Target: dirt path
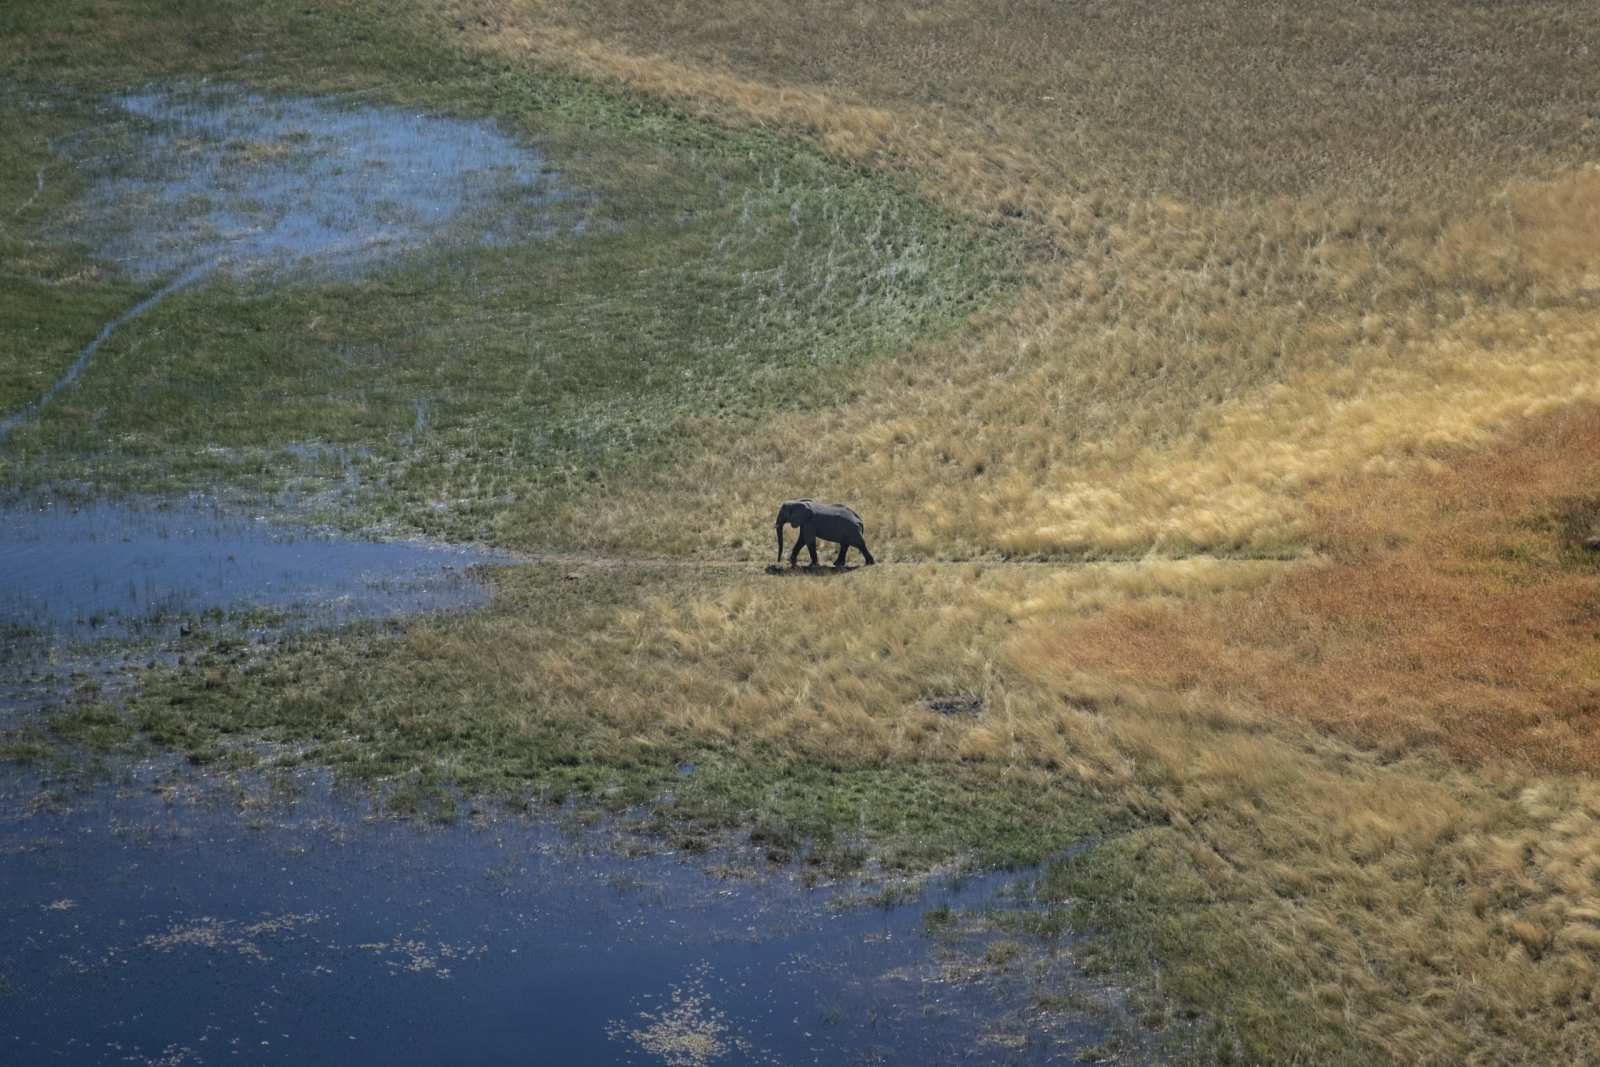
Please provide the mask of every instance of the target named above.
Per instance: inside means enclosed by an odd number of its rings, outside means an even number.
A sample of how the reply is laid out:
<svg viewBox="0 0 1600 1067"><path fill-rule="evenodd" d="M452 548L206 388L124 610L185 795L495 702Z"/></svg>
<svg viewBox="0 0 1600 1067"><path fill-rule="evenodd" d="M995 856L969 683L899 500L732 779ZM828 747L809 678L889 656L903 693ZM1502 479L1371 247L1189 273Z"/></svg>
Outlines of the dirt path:
<svg viewBox="0 0 1600 1067"><path fill-rule="evenodd" d="M825 562L816 567L804 566L790 567L785 563L762 563L752 560L706 560L683 557L657 556L621 556L581 552L511 552L507 553L516 564L603 570L624 568L733 571L761 567L764 573L777 576L803 576L822 577L865 569L861 563L850 563L840 571ZM1222 564L1287 564L1305 562L1310 556L1274 557L1235 557L1196 553L1188 555L1096 560L1068 559L1003 559L979 557L936 559L878 560L874 566L898 568L912 567L971 566L1046 569L1085 569L1095 567L1133 567L1148 563L1203 559Z"/></svg>

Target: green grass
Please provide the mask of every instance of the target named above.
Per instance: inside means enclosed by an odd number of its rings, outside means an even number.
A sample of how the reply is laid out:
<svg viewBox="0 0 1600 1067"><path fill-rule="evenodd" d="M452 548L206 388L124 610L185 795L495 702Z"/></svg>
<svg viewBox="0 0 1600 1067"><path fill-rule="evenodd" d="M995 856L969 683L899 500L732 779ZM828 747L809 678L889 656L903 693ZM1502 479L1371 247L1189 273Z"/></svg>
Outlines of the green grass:
<svg viewBox="0 0 1600 1067"><path fill-rule="evenodd" d="M100 326L139 299L136 285L96 277L91 265L85 263L78 248L37 239L32 233L38 220L65 217L83 188L50 148L50 141L71 123L90 119L84 108L73 108L71 118L54 109L32 110L15 90L0 94L0 202L9 206L0 216L0 388L0 418L22 409L58 378Z"/></svg>
<svg viewBox="0 0 1600 1067"><path fill-rule="evenodd" d="M70 486L85 492L168 493L219 488L258 497L294 489L296 507L345 526L386 526L457 538L504 538L631 464L671 464L687 445L748 428L776 410L821 406L848 393L853 372L874 355L954 323L992 297L1011 275L1012 253L993 237L952 221L896 186L759 131L730 131L530 66L485 62L372 22L300 17L290 4L146 7L121 33L147 44L161 24L190 46L115 48L114 28L64 50L56 38L81 8L38 7L12 13L13 61L0 69L0 200L24 205L6 228L0 347L10 371L0 383L0 412L14 412L40 393L106 321L160 284L121 281L90 258L94 235L62 225L90 178L52 153L51 144L116 158L137 141L137 124L109 121L95 107L104 91L199 76L279 91L362 90L364 102L498 120L504 130L537 146L575 197L554 209L553 235L506 248L444 248L400 260L357 280L215 281L178 293L110 338L80 380L12 434L0 456L0 487ZM242 31L262 54L220 46ZM30 203L41 167L48 181Z"/></svg>
<svg viewBox="0 0 1600 1067"><path fill-rule="evenodd" d="M136 740L135 726L121 708L94 700L88 700L52 714L48 718L49 730L58 738L81 747L89 752L103 754L124 750Z"/></svg>
<svg viewBox="0 0 1600 1067"><path fill-rule="evenodd" d="M124 158L138 146L139 123L107 120L99 104L110 91L200 79L284 93L359 93L363 102L494 120L542 152L574 197L555 208L550 235L511 247L434 248L353 279L214 280L177 294L111 337L81 379L13 433L0 453L0 488L168 494L198 489L271 499L337 524L524 542L546 529L539 516L575 507L625 467L635 479L783 410L821 408L849 395L856 371L875 356L956 324L1016 278L1020 254L1000 237L944 215L898 185L761 130L731 130L531 64L490 60L411 34L374 4L324 11L288 4L69 4L14 7L0 24L9 57L0 68L0 188L19 209L8 225L0 347L8 359L0 411L13 412L38 395L106 321L160 284L123 281L91 257L95 235L68 225L96 170L67 158ZM984 863L1033 863L1084 832L1083 805L1050 788L1051 818L1032 818L1030 792L1001 792L939 766L820 765L780 751L707 749L701 738L645 747L576 726L583 708L531 721L503 707L503 695L471 695L447 728L421 704L462 699L447 667L431 676L381 626L292 637L265 659L204 652L148 680L132 714L144 734L200 763L242 760L236 739L295 740L310 758L377 785L391 811L442 817L458 793L586 799L616 811L653 804L662 831L690 841L737 825L779 855L850 868L872 853L894 866L917 867L961 853ZM62 718L58 738L101 749L125 726L93 709ZM582 613L594 590L564 596L559 584L505 610Z"/></svg>
<svg viewBox="0 0 1600 1067"><path fill-rule="evenodd" d="M1303 978L1278 966L1251 941L1251 931L1238 923L1240 901L1230 901L1227 891L1198 877L1183 857L1184 841L1169 827L1149 826L1111 837L1096 848L1050 864L1040 882L1041 897L1054 902L1040 920L1094 933L1079 957L1089 973L1117 976L1141 975L1133 991L1148 1013L1163 1013L1176 1007L1180 1018L1195 1024L1184 1037L1184 1061L1223 1064L1356 1064L1378 1062L1379 1053L1350 1030L1331 1028L1308 1016L1295 995ZM1216 1005L1224 995L1229 1012L1201 1021L1187 1005Z"/></svg>
<svg viewBox="0 0 1600 1067"><path fill-rule="evenodd" d="M757 129L730 130L565 76L407 36L376 4L327 9L278 2L102 5L83 2L11 6L0 21L0 202L22 205L0 233L0 413L14 412L40 393L102 324L151 290L95 268L88 243L54 239L90 180L54 153L64 137L98 136L113 147L137 131L99 129L102 94L154 82L205 78L285 93L362 92L369 101L496 120L537 145L582 199L561 208L565 224L592 209L595 225L505 249L437 249L353 281L216 282L178 294L112 337L82 378L0 447L0 489L163 494L202 489L270 499L338 524L540 545L614 479L637 484L783 411L822 410L853 394L858 368L996 302L1024 268L1013 244L939 212L899 186ZM137 732L201 765L249 766L254 740L292 742L297 758L371 785L388 812L425 819L453 819L461 795L623 814L690 852L735 834L779 860L850 872L870 862L913 873L953 859L982 866L1027 867L1124 823L1065 774L1006 773L949 759L855 758L668 729L642 738L553 688L508 692L473 676L470 664L416 654L421 644L493 635L494 612L587 634L660 596L696 599L671 579L627 571L578 583L522 572L483 618L417 620L401 636L374 624L289 636L269 655L239 656L195 636L180 667L150 670L126 717L93 703L62 713L49 728L0 736L0 759L48 759L63 741L94 753L115 752Z"/></svg>
<svg viewBox="0 0 1600 1067"><path fill-rule="evenodd" d="M0 730L0 762L21 763L41 763L50 759L56 750L48 734L34 724Z"/></svg>
<svg viewBox="0 0 1600 1067"><path fill-rule="evenodd" d="M1067 781L1030 776L997 786L992 775L935 761L816 760L764 743L710 745L694 735L636 738L555 689L520 697L458 674L452 661L418 652L436 642L469 641L536 605L555 624L583 633L620 606L626 607L660 588L648 575L624 574L577 583L524 574L521 589L475 617L441 617L413 623L403 635L376 624L288 636L266 657L207 651L174 668L152 671L130 709L141 734L199 764L250 759L236 742L263 739L292 745L299 760L329 766L345 778L371 786L389 812L448 819L461 795L500 800L515 807L569 803L642 821L641 827L692 852L731 832L760 847L775 863L799 860L834 871L854 870L869 858L889 869L917 872L952 859L985 867L1031 866L1106 828L1101 807Z"/></svg>

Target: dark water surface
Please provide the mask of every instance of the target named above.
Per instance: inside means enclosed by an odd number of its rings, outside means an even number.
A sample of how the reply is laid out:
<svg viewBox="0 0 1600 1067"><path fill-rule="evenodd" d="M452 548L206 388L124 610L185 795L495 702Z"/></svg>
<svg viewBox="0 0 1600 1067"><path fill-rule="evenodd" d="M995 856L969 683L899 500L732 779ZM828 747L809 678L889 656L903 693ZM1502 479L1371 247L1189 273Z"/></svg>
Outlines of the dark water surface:
<svg viewBox="0 0 1600 1067"><path fill-rule="evenodd" d="M0 625L74 638L138 635L182 619L247 609L268 610L289 621L328 624L474 606L487 600L487 589L475 567L508 560L489 551L410 541L384 542L341 538L307 528L278 524L194 502L158 507L105 501L80 506L37 502L0 506Z"/></svg>
<svg viewBox="0 0 1600 1067"><path fill-rule="evenodd" d="M929 886L912 905L840 907L846 888L805 889L790 871L756 865L753 875L728 879L706 869L739 857L619 856L605 835L520 816L434 829L367 819L308 772L292 805L197 784L191 776L145 767L119 786L62 797L42 789L38 780L7 774L0 789L0 1063L162 1063L655 1064L1054 1063L1105 1037L1098 1025L1035 1012L1031 989L1067 981L1087 990L1065 954L1000 973L978 962L983 945L957 935L937 941L924 930L924 909L991 902L1015 876L991 875Z"/></svg>

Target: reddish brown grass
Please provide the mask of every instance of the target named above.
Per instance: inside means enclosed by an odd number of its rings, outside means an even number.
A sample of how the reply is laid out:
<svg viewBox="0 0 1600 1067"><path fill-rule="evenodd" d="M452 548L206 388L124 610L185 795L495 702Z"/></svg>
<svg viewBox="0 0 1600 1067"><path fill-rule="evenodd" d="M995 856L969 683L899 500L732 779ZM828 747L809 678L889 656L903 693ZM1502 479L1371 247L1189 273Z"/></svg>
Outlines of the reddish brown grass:
<svg viewBox="0 0 1600 1067"><path fill-rule="evenodd" d="M1511 759L1561 771L1600 769L1600 561L1580 546L1600 512L1600 406L1582 405L1526 422L1489 449L1443 456L1404 476L1350 477L1328 486L1312 504L1319 526L1326 531L1326 562L1295 569L1258 591L1199 602L1136 602L1033 639L1076 675L1203 696L1244 698L1265 708L1352 733L1364 741L1400 749L1431 742L1457 757L1478 761Z"/></svg>

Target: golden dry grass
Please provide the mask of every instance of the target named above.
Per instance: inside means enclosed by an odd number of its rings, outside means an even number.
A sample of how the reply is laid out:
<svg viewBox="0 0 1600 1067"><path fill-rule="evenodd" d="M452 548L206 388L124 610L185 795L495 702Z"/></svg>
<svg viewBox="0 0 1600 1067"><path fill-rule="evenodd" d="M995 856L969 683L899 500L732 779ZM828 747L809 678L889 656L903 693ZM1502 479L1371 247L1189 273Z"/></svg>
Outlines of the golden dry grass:
<svg viewBox="0 0 1600 1067"><path fill-rule="evenodd" d="M1503 452L1458 454L1457 463L1340 481L1319 502L1346 524L1324 560L1301 564L1195 558L1049 569L978 564L882 567L838 579L782 579L719 569L642 584L639 598L580 621L489 615L456 632L412 635L407 657L420 671L452 671L469 704L521 718L527 728L578 731L604 753L689 739L778 750L827 763L954 760L997 781L1067 774L1148 821L1146 878L1180 867L1205 890L1182 906L1240 932L1271 961L1305 1011L1408 1063L1588 1062L1600 1049L1588 1007L1600 990L1600 790L1587 775L1551 770L1588 755L1571 726L1590 713L1520 715L1528 706L1569 701L1593 656L1593 569L1568 546L1593 506L1565 496L1594 465L1595 409L1530 422ZM921 702L950 694L983 698L978 718L936 716ZM1166 964L1200 972L1224 964L1196 947ZM1529 457L1568 456L1562 472L1529 476ZM1480 761L1468 766L1430 756L1434 742ZM1212 1006L1248 1011L1249 1003L1223 991ZM1464 690L1494 697L1499 705L1464 703ZM1362 742L1304 728L1304 718ZM1521 750L1486 751L1483 737ZM1508 599L1522 614L1493 618ZM1140 627L1159 619L1157 641Z"/></svg>
<svg viewBox="0 0 1600 1067"><path fill-rule="evenodd" d="M1580 545L1600 516L1600 408L1588 405L1561 409L1525 424L1487 451L1452 455L1401 474L1350 476L1327 486L1311 500L1312 521L1326 536L1327 561L1287 571L1259 590L1215 598L1198 607L1163 605L1120 606L1090 621L1037 634L1029 656L1056 659L1093 678L1135 684L1208 700L1243 699L1401 751L1435 746L1467 760L1520 762L1539 767L1594 772L1600 763L1600 557Z"/></svg>
<svg viewBox="0 0 1600 1067"><path fill-rule="evenodd" d="M975 564L880 567L841 579L775 578L731 569L681 573L641 583L638 596L590 615L540 619L537 583L504 594L529 597L530 614L504 610L449 630L412 632L403 659L437 691L444 674L455 706L502 717L532 732L562 730L603 759L686 739L840 765L949 760L997 782L1067 775L1144 819L1147 862L1127 891L1178 868L1204 889L1181 906L1248 938L1308 1014L1388 1052L1397 1062L1584 1063L1600 1051L1600 1035L1586 1009L1600 990L1600 790L1588 777L1539 769L1524 757L1460 766L1428 754L1429 734L1389 721L1388 745L1367 746L1307 728L1243 684L1189 687L1176 669L1154 670L1154 659L1188 662L1182 634L1150 649L1128 631L1098 632L1139 614L1223 623L1220 640L1244 641L1226 628L1226 614L1268 604L1336 566L1195 558L1049 569ZM1422 692L1463 661L1426 664L1415 685L1400 677L1404 655L1375 677L1395 694ZM1162 965L1200 975L1228 964L1198 942ZM983 698L981 717L935 715L922 701L952 694ZM1324 600L1275 615L1291 633L1314 624L1337 630L1343 619L1315 617ZM1209 1007L1249 1013L1245 990L1214 990ZM1288 692L1323 680L1289 674ZM1493 585L1476 593L1491 605L1504 591ZM1238 649L1236 673L1256 662ZM1349 668L1360 647L1333 665Z"/></svg>
<svg viewBox="0 0 1600 1067"><path fill-rule="evenodd" d="M1593 1007L1600 956L1600 790L1594 783L1596 572L1558 542L1594 494L1600 282L1599 8L1587 5L1216 3L823 3L459 0L418 17L499 59L557 64L731 122L784 127L851 161L893 172L956 212L1017 231L1030 253L1028 286L1010 304L860 372L845 405L780 417L739 440L713 439L688 415L680 429L705 447L671 470L643 469L563 515L511 514L503 532L524 543L715 549L762 558L771 502L802 492L851 501L867 515L873 548L889 558L1031 554L1131 560L1051 572L993 567L879 568L841 583L722 578L704 587L664 585L659 597L571 635L518 627L451 649L467 685L558 685L617 738L756 738L822 759L952 759L1001 775L1071 775L1148 820L1153 872L1181 870L1207 888L1185 906L1244 931L1310 1014L1408 1063L1550 1063L1600 1060ZM945 692L982 694L987 713L975 722L932 718L918 701ZM1161 558L1199 553L1307 557L1298 564ZM687 502L704 524L673 534ZM1217 989L1212 1007L1249 1011Z"/></svg>
<svg viewBox="0 0 1600 1067"><path fill-rule="evenodd" d="M1579 15L1557 6L1506 23L1487 11L1381 9L1309 31L1294 7L1246 4L1156 12L1134 5L1093 14L1025 5L1006 17L957 4L937 8L841 5L830 19L784 14L766 5L563 5L464 0L449 17L468 41L502 55L553 62L682 102L723 119L781 126L810 135L833 154L898 172L957 210L1020 230L1036 253L1034 281L1013 308L865 374L855 402L826 416L779 419L764 433L736 442L708 441L703 459L584 509L581 527L522 516L506 530L538 541L600 537L618 546L640 543L661 497L712 488L730 522L709 532L738 545L750 508L793 492L795 475L863 502L897 550L1132 554L1147 550L1282 551L1304 539L1296 495L1342 466L1481 436L1509 416L1592 389L1592 309L1600 289L1600 173L1588 168L1599 130L1579 98L1600 80L1555 42Z"/></svg>

